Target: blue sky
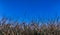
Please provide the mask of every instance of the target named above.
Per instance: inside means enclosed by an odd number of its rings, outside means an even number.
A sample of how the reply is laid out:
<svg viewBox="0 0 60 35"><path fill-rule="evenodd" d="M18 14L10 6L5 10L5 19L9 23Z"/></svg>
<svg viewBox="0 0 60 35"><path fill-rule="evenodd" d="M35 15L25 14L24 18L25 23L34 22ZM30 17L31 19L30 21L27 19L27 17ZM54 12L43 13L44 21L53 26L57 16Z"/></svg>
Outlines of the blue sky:
<svg viewBox="0 0 60 35"><path fill-rule="evenodd" d="M42 17L44 19L45 18L49 18L47 17L52 18L53 18L57 15L58 16L60 16L60 1L58 0L0 0L0 16L10 17L16 19L22 20L26 20L27 21L33 19L31 18L37 19L38 17Z"/></svg>

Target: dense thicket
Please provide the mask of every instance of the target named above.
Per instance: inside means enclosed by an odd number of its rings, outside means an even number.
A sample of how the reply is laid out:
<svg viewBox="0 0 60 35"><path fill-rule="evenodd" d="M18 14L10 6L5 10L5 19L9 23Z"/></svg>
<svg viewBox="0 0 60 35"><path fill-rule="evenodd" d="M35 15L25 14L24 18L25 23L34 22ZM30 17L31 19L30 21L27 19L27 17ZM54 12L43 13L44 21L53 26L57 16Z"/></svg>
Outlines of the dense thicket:
<svg viewBox="0 0 60 35"><path fill-rule="evenodd" d="M58 18L57 18L53 20L48 20L47 22L37 21L32 20L32 21L27 24L26 22L22 22L14 21L11 20L6 18L2 18L0 21L0 35L60 35L60 21L58 21Z"/></svg>

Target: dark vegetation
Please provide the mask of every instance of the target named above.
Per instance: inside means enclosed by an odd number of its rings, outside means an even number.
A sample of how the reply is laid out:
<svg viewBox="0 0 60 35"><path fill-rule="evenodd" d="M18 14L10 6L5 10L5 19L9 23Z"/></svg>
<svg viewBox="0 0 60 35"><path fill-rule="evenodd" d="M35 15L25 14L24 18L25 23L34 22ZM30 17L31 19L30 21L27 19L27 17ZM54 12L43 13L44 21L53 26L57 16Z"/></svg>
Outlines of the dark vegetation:
<svg viewBox="0 0 60 35"><path fill-rule="evenodd" d="M27 22L19 22L16 20L17 21L13 21L11 20L6 18L2 18L0 21L0 35L60 35L60 21L58 21L58 18L53 19L55 20L49 20L49 18L47 22L37 21L32 20L32 21L27 24L25 23Z"/></svg>

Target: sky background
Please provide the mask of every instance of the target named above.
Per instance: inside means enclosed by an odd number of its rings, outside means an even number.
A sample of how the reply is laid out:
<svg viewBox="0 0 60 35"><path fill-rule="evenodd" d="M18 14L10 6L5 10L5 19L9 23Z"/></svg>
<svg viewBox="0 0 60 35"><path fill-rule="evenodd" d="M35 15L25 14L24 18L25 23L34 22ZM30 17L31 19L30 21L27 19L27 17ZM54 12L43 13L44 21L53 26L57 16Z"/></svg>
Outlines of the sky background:
<svg viewBox="0 0 60 35"><path fill-rule="evenodd" d="M0 0L0 17L3 16L7 17L11 17L13 19L18 19L22 21L23 20L28 21L32 19L38 19L36 18L40 17L44 19L50 17L48 18L53 18L57 15L58 16L60 16L60 1L58 0Z"/></svg>

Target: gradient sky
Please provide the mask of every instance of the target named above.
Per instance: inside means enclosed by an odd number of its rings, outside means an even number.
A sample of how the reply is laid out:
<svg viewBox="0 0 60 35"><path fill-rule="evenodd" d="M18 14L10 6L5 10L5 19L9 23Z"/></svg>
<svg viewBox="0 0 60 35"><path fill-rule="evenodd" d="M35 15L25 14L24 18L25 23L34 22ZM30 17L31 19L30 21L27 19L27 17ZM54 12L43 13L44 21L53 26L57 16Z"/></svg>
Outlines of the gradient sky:
<svg viewBox="0 0 60 35"><path fill-rule="evenodd" d="M11 17L11 18L23 20L23 19L27 21L27 20L31 20L32 18L37 19L39 17L46 18L50 17L48 18L53 18L57 15L58 16L60 16L60 1L58 0L0 0L0 16Z"/></svg>

